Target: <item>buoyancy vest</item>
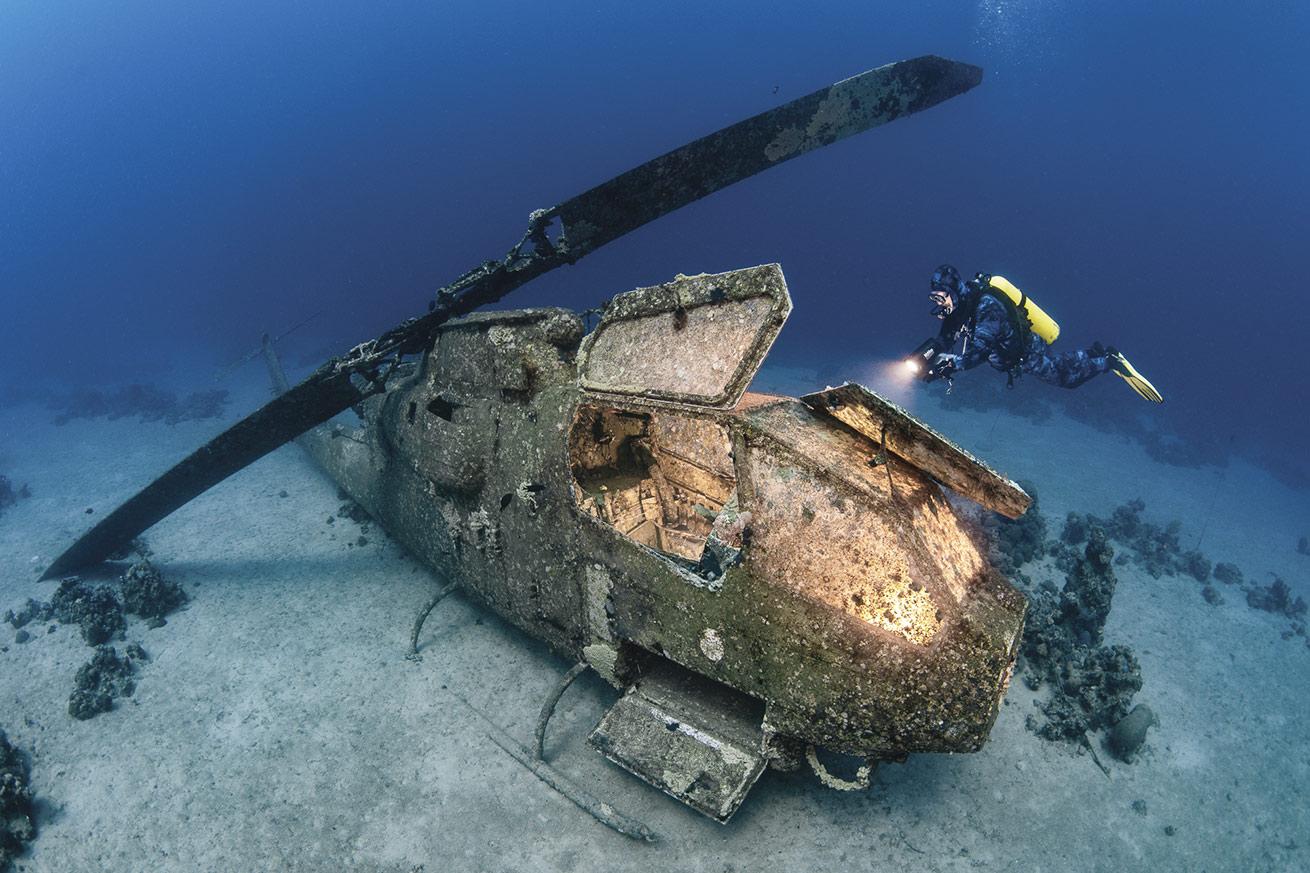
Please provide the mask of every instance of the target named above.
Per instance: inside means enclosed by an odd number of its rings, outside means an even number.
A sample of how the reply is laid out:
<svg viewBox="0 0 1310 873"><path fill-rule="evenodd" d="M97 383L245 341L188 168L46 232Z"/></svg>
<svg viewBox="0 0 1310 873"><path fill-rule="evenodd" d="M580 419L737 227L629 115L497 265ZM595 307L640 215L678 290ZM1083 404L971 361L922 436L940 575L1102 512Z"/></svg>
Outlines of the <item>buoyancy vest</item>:
<svg viewBox="0 0 1310 873"><path fill-rule="evenodd" d="M943 337L949 336L952 341L963 331L972 332L978 307L985 296L993 298L1004 308L1011 326L1011 335L1002 347L993 350L1000 364L992 364L1008 375L1011 386L1029 350L1030 336L1036 334L1048 345L1058 337L1059 325L1019 289L1002 276L979 273L966 284L968 292L961 304L945 321L942 332Z"/></svg>

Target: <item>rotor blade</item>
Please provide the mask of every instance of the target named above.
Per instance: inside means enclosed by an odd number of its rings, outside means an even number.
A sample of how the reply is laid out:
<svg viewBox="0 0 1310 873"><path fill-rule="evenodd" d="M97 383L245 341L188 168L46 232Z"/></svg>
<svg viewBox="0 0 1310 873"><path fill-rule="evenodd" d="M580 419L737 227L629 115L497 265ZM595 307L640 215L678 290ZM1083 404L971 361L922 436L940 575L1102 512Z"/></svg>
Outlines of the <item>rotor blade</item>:
<svg viewBox="0 0 1310 873"><path fill-rule="evenodd" d="M114 551L205 491L277 448L374 394L377 386L360 388L350 379L353 374L375 370L380 360L388 355L420 349L418 344L451 318L497 300L538 275L564 262L557 254L520 263L511 255L503 262L484 265L460 297L359 346L344 358L329 361L304 381L281 394L184 459L87 531L43 572L41 580L58 577L105 560ZM506 266L512 261L518 268Z"/></svg>
<svg viewBox="0 0 1310 873"><path fill-rule="evenodd" d="M374 373L387 356L422 352L443 322L497 300L544 272L573 262L601 246L661 216L784 161L862 131L930 107L981 83L981 68L929 55L873 69L711 134L646 163L557 206L534 215L527 235L534 249L524 254L521 242L500 262L487 262L450 285L459 292L439 301L433 310L357 347L346 357L332 361L180 462L89 530L45 570L44 580L102 561L116 549L214 485L315 426L358 403L377 388L358 388L349 378L356 373ZM558 216L564 230L557 245L548 241L543 224Z"/></svg>
<svg viewBox="0 0 1310 873"><path fill-rule="evenodd" d="M928 55L875 68L740 122L688 144L626 172L555 207L571 251L589 251L681 207L778 164L863 131L931 107L980 84L983 72L980 67Z"/></svg>
<svg viewBox="0 0 1310 873"><path fill-rule="evenodd" d="M110 553L209 488L311 428L364 399L365 393L351 383L349 374L317 379L317 374L278 397L197 450L101 520L54 561L40 578L51 579L103 561Z"/></svg>

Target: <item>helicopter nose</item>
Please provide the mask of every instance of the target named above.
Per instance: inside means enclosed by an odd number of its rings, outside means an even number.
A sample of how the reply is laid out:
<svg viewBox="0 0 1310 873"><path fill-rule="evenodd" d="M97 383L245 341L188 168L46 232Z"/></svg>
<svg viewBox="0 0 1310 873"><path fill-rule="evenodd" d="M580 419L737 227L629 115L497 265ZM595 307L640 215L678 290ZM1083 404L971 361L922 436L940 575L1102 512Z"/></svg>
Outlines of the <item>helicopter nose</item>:
<svg viewBox="0 0 1310 873"><path fill-rule="evenodd" d="M1023 598L993 573L985 555L935 481L918 466L828 411L824 394L811 405L781 401L752 411L741 466L745 504L753 511L745 562L750 572L789 597L796 614L785 619L806 630L797 640L789 681L771 700L769 722L780 732L844 753L888 757L916 751L968 751L981 746L997 713L1024 610ZM844 415L857 413L857 395L835 404Z"/></svg>

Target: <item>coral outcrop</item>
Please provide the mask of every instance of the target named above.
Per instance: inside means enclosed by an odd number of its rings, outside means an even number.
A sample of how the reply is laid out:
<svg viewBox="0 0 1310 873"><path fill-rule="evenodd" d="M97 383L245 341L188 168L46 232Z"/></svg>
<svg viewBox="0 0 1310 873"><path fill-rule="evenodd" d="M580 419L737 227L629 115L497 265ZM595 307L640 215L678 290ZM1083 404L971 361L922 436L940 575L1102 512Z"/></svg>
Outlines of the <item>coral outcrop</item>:
<svg viewBox="0 0 1310 873"><path fill-rule="evenodd" d="M36 830L33 815L33 799L28 780L29 775L26 763L21 753L10 744L4 731L0 729L0 871L8 871L11 861L23 852L26 844L35 837Z"/></svg>
<svg viewBox="0 0 1310 873"><path fill-rule="evenodd" d="M122 577L122 594L124 606L127 612L146 618L151 627L161 626L164 622L164 617L187 602L188 596L178 584L166 579L149 560L141 560L130 567Z"/></svg>
<svg viewBox="0 0 1310 873"><path fill-rule="evenodd" d="M1090 527L1082 558L1076 562L1059 592L1049 583L1030 595L1030 606L1021 652L1024 680L1033 690L1049 684L1052 696L1040 705L1041 716L1030 716L1028 725L1036 734L1051 740L1084 741L1088 732L1114 727L1127 716L1133 697L1142 686L1140 665L1129 646L1102 646L1105 621L1109 613L1116 583L1113 567L1114 552L1100 528Z"/></svg>
<svg viewBox="0 0 1310 873"><path fill-rule="evenodd" d="M98 646L92 659L78 670L75 679L75 688L69 699L69 714L81 721L112 709L114 699L121 697L130 697L135 691L134 675L137 662L149 660L146 654L140 645L132 644L127 647L121 658L112 646Z"/></svg>

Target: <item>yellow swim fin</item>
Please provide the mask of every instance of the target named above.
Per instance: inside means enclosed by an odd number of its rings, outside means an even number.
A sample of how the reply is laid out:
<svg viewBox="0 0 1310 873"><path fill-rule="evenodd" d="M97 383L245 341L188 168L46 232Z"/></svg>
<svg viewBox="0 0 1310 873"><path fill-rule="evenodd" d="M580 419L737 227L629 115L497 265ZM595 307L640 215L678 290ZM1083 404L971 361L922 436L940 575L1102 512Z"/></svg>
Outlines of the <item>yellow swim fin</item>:
<svg viewBox="0 0 1310 873"><path fill-rule="evenodd" d="M1157 404L1165 402L1163 397L1150 381L1140 374L1124 356L1116 350L1108 355L1111 371L1125 380L1134 391L1144 399Z"/></svg>

